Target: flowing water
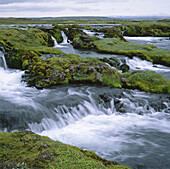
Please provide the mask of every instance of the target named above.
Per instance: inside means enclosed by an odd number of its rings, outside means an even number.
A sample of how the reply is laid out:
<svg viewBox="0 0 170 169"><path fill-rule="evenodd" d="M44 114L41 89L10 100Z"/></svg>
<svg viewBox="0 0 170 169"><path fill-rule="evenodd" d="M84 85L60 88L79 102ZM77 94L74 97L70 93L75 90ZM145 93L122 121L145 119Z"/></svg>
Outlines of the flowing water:
<svg viewBox="0 0 170 169"><path fill-rule="evenodd" d="M153 64L153 63L148 61L142 60L141 59L137 57L133 57L133 59L131 59L125 56L121 55L102 54L97 53L94 51L82 50L78 49L74 49L72 45L69 43L63 43L65 41L67 41L67 38L63 31L62 33L63 37L64 40L61 44L57 44L55 38L54 41L56 45L53 46L55 47L66 53L70 54L71 53L77 54L86 57L92 57L101 58L105 57L110 58L112 57L116 59L121 63L125 63L124 62L128 64L130 68L130 71L137 70L147 70L154 71L169 79L170 79L170 69L169 67L157 64ZM170 46L166 45L167 41L166 39L168 38L163 38L162 41L163 44L166 44L165 46L170 50ZM86 31L84 30L88 35L92 36L94 33L87 30ZM154 37L151 38L145 37L142 38L146 41L150 39L154 39ZM140 39L141 38L136 37L136 39ZM158 39L162 39L160 38L155 38ZM169 43L170 39L168 42ZM102 36L101 34L100 36Z"/></svg>
<svg viewBox="0 0 170 169"><path fill-rule="evenodd" d="M141 44L152 44L158 47L159 48L170 50L170 38L168 37L130 37L126 36L124 37L127 41L136 43Z"/></svg>
<svg viewBox="0 0 170 169"><path fill-rule="evenodd" d="M166 169L170 168L170 112L170 95L151 94L134 90L119 89L99 86L71 85L59 86L48 89L38 90L35 88L26 87L25 83L21 82L21 78L24 72L19 70L12 70L5 67L5 61L3 52L0 52L0 125L0 131L11 131L27 129L37 133L65 143L77 146L85 149L94 151L100 156L109 160L113 160L136 169ZM154 71L159 71L163 69L167 70L167 67L159 66L155 67L148 62L139 60L139 58L135 58L126 60L132 69L154 69ZM64 43L54 45L60 49L71 48L71 44L62 42ZM88 54L97 57L104 57L92 52ZM107 55L110 57L115 55ZM84 53L87 56L86 50Z"/></svg>

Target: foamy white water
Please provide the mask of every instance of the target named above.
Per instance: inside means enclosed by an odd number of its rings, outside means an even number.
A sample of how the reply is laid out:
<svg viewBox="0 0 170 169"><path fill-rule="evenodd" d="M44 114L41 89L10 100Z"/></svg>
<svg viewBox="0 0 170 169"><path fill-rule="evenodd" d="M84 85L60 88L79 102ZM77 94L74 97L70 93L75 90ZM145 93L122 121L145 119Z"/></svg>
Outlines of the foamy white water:
<svg viewBox="0 0 170 169"><path fill-rule="evenodd" d="M167 49L165 50L170 50L170 38L168 37L130 37L124 36L125 39L130 42L141 44L152 44L158 47L158 48Z"/></svg>
<svg viewBox="0 0 170 169"><path fill-rule="evenodd" d="M7 69L7 64L5 59L4 54L1 50L0 53L0 67L4 67L2 68Z"/></svg>
<svg viewBox="0 0 170 169"><path fill-rule="evenodd" d="M54 40L54 48L58 48L63 47L62 45L58 44L58 43L54 37L52 35L52 39Z"/></svg>
<svg viewBox="0 0 170 169"><path fill-rule="evenodd" d="M125 36L123 37L127 40L137 40L141 41L139 40L146 41L156 41L167 40L170 38L166 37L131 37Z"/></svg>
<svg viewBox="0 0 170 169"><path fill-rule="evenodd" d="M70 44L68 42L68 38L62 30L61 32L63 39L62 45L63 44Z"/></svg>
<svg viewBox="0 0 170 169"><path fill-rule="evenodd" d="M10 131L27 129L65 143L78 146L88 150L92 150L102 157L107 159L116 161L136 169L141 163L145 168L150 169L155 167L160 168L168 168L170 164L168 160L170 157L170 113L169 106L170 108L169 96L156 94L151 94L143 92L105 87L79 86L61 86L51 89L38 90L34 88L26 87L26 84L21 82L21 77L24 73L23 71L15 70L6 70L1 67L0 70L0 114L3 120L0 124L0 130L5 131ZM131 68L132 69L148 69L156 71L167 69L168 68L157 65L153 65L149 62L135 58L127 61Z"/></svg>
<svg viewBox="0 0 170 169"><path fill-rule="evenodd" d="M85 33L89 36L95 36L100 38L103 39L104 34L100 32L93 32L90 30L82 29L84 33Z"/></svg>
<svg viewBox="0 0 170 169"><path fill-rule="evenodd" d="M152 64L154 63L145 60L141 60L141 59L137 57L133 57L133 59L126 58L126 60L127 64L131 67L129 68L133 70L139 69L144 70L149 70L157 72L170 72L170 68L169 67L157 64Z"/></svg>

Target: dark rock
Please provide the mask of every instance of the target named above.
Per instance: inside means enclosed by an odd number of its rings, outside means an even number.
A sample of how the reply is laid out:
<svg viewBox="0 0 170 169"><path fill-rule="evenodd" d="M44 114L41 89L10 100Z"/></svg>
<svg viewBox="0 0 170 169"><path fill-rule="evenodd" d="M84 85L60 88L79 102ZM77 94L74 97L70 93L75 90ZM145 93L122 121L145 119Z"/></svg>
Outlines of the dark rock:
<svg viewBox="0 0 170 169"><path fill-rule="evenodd" d="M92 39L90 37L83 35L81 35L80 38L82 40L87 43L93 42L92 41Z"/></svg>
<svg viewBox="0 0 170 169"><path fill-rule="evenodd" d="M105 94L99 95L100 99L101 99L106 103L111 101L111 97L107 96L107 94L103 93Z"/></svg>
<svg viewBox="0 0 170 169"><path fill-rule="evenodd" d="M107 63L111 66L116 67L118 67L120 64L118 60L114 58L109 58L109 59L105 57L101 59L100 60Z"/></svg>
<svg viewBox="0 0 170 169"><path fill-rule="evenodd" d="M120 71L121 69L123 73L126 72L128 72L130 68L127 64L122 64L120 67Z"/></svg>
<svg viewBox="0 0 170 169"><path fill-rule="evenodd" d="M96 68L96 71L100 73L109 66L105 65L96 65L95 70Z"/></svg>
<svg viewBox="0 0 170 169"><path fill-rule="evenodd" d="M37 84L34 86L38 89L43 89L44 88L44 84L41 82Z"/></svg>

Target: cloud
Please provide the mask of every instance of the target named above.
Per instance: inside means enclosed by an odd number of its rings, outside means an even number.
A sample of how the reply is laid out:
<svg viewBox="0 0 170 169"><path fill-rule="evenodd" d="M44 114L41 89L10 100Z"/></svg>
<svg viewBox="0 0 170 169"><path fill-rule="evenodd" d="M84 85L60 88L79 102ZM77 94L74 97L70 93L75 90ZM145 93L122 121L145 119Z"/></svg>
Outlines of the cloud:
<svg viewBox="0 0 170 169"><path fill-rule="evenodd" d="M8 16L16 17L14 16L21 17L26 17L33 16L38 17L43 15L56 17L59 16L95 16L128 16L137 15L135 16L157 15L163 13L170 16L170 11L169 9L170 5L170 1L168 0L149 0L151 1L145 0L91 0L0 0L0 17L10 17Z"/></svg>
<svg viewBox="0 0 170 169"><path fill-rule="evenodd" d="M41 2L41 0L0 0L0 4L5 4L16 3L29 2Z"/></svg>
<svg viewBox="0 0 170 169"><path fill-rule="evenodd" d="M4 4L17 3L22 3L26 2L31 3L29 2L33 3L32 2L34 3L41 2L41 3L46 2L50 2L48 3L53 2L57 3L62 2L69 2L70 0L0 0L0 4ZM99 3L104 3L102 2L106 3L110 2L114 3L119 2L126 2L130 0L103 0L105 1L101 0L85 0L87 1L83 0L72 0L70 1L72 2L81 3L79 4L84 4Z"/></svg>

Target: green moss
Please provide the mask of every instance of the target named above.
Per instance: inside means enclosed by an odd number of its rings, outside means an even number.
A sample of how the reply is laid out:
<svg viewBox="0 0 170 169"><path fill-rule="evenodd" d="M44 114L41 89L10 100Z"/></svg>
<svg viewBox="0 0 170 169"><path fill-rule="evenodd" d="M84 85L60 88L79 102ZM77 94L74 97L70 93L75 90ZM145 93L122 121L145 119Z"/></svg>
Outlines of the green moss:
<svg viewBox="0 0 170 169"><path fill-rule="evenodd" d="M169 37L170 35L170 25L157 24L155 23L153 24L146 24L136 25L132 25L128 26L124 33L125 36L149 36L160 37L164 36L165 37Z"/></svg>
<svg viewBox="0 0 170 169"><path fill-rule="evenodd" d="M61 35L61 30L65 30L62 26L56 25L51 29L49 29L41 28L41 30L45 31L43 32L47 32L51 35L49 36L53 36L59 44L60 43L63 41L62 33ZM54 43L53 44L54 46Z"/></svg>
<svg viewBox="0 0 170 169"><path fill-rule="evenodd" d="M116 70L109 68L107 69L102 72L103 84L104 85L114 87L120 88L122 87L122 83L120 79L121 79L121 74L116 71Z"/></svg>
<svg viewBox="0 0 170 169"><path fill-rule="evenodd" d="M63 168L67 169L72 168L90 168L88 169L95 168L110 168L114 169L118 168L123 169L127 169L129 168L119 165L118 163L105 160L99 157L93 152L89 152L82 149L57 142L52 140L47 137L40 136L29 131L23 131L19 132L9 133L0 132L0 168L16 168L19 166L25 168L45 168L43 169L50 168Z"/></svg>
<svg viewBox="0 0 170 169"><path fill-rule="evenodd" d="M125 76L129 81L126 82L126 87L135 88L136 90L136 88L144 91L156 93L163 93L170 94L170 80L154 72L150 71L144 71L140 70L142 71L137 71L129 72L124 74L124 78Z"/></svg>
<svg viewBox="0 0 170 169"><path fill-rule="evenodd" d="M79 83L86 83L95 84L106 85L114 87L122 87L122 82L125 87L138 88L142 90L147 91L165 93L169 93L169 87L167 84L166 80L161 80L162 84L158 84L153 81L154 86L150 85L149 87L145 84L145 80L141 82L133 82L133 80L126 84L122 79L122 75L115 70L110 68L105 64L105 60L100 60L95 58L85 57L80 56L72 54L65 54L59 50L54 48L48 47L49 38L49 34L37 29L31 29L25 30L6 28L0 28L1 32L0 40L1 46L3 46L7 52L6 57L7 62L9 67L16 68L25 69L29 70L28 86L35 86L40 89L46 87L48 87L60 84L66 84L74 82ZM69 32L71 32L70 36L73 38L80 39L82 43L81 49L82 47L89 48L90 44L94 45L98 52L109 53L113 53L117 54L126 55L130 57L137 56L144 59L169 66L170 64L170 52L166 50L159 49L152 45L140 45L128 42L121 41L121 40L116 38L100 40L83 34L81 30L75 29L71 24ZM51 58L44 60L40 57L43 54L50 54L48 53L56 55L56 57ZM114 60L110 59L106 61L119 67L119 63ZM158 90L156 89L156 85L161 88ZM151 73L147 73L149 78ZM129 73L129 78L131 77Z"/></svg>
<svg viewBox="0 0 170 169"><path fill-rule="evenodd" d="M115 26L111 28L103 28L99 31L102 32L105 34L104 37L105 38L118 38L124 41L126 41L123 36L122 33L121 27L117 26L118 27Z"/></svg>
<svg viewBox="0 0 170 169"><path fill-rule="evenodd" d="M112 54L125 55L131 58L134 56L137 56L142 59L146 60L151 61L154 63L162 64L168 66L170 66L170 51L162 49L158 49L156 46L152 45L142 45L134 43L129 42L125 42L120 40L116 38L112 38L110 39L105 39L94 41L94 45L96 46L96 50L101 53L108 53Z"/></svg>
<svg viewBox="0 0 170 169"><path fill-rule="evenodd" d="M72 41L77 38L81 35L86 35L83 31L77 28L76 29L74 25L72 25L72 26L68 28L68 32L67 33L68 39Z"/></svg>
<svg viewBox="0 0 170 169"><path fill-rule="evenodd" d="M32 63L34 59L34 61L40 61L40 56L43 54L49 53L54 54L64 54L60 50L53 48L47 46L50 46L49 42L51 38L48 34L38 29L32 29L24 30L13 28L0 28L0 42L1 46L3 46L7 52L6 57L7 63L10 68L13 68L24 69L28 62ZM31 57L36 55L36 59Z"/></svg>

